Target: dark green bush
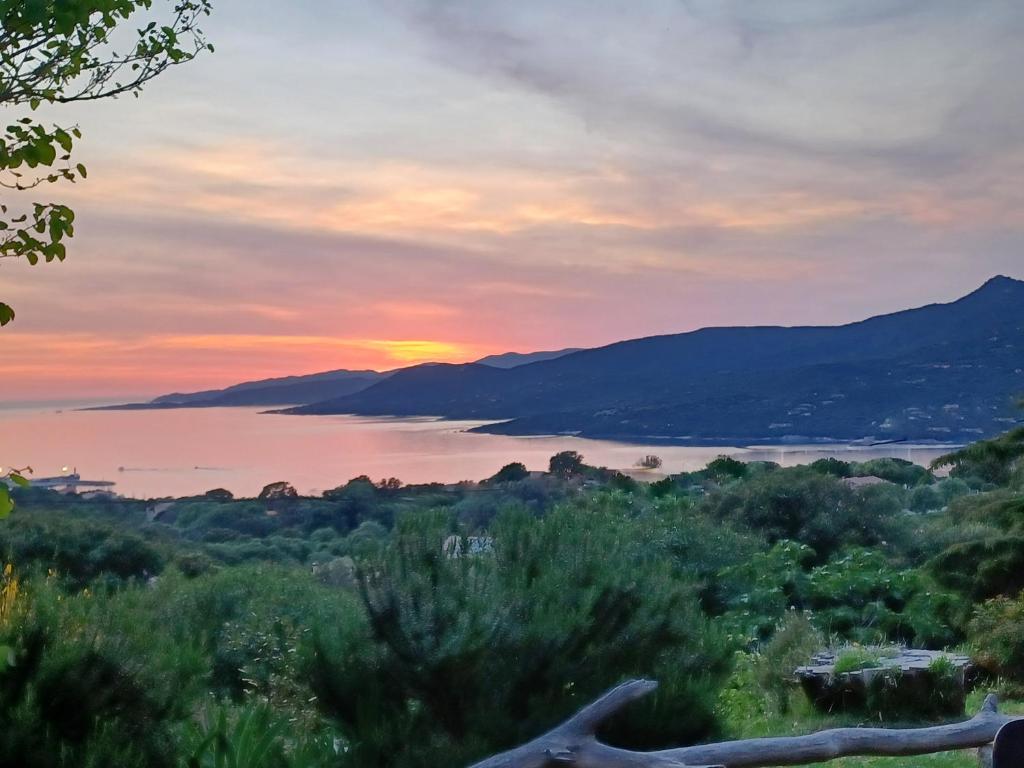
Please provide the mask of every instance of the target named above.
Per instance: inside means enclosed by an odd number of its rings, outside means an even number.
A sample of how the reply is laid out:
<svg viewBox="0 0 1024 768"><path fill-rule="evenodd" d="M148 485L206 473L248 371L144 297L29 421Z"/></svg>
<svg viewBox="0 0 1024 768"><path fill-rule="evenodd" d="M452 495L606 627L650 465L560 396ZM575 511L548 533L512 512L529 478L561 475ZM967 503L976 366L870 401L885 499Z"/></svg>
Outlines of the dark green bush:
<svg viewBox="0 0 1024 768"><path fill-rule="evenodd" d="M1024 689L1024 597L1019 595L1014 598L1000 597L989 600L977 607L968 627L968 638L976 663L992 676L1006 678L1014 683L1017 693Z"/></svg>
<svg viewBox="0 0 1024 768"><path fill-rule="evenodd" d="M80 589L100 576L111 577L116 580L145 579L162 572L166 559L164 553L137 534L98 519L78 519L54 513L15 516L0 526L0 551L7 562L15 562L24 572L35 566L45 571L52 570L73 589Z"/></svg>
<svg viewBox="0 0 1024 768"><path fill-rule="evenodd" d="M396 540L383 559L364 568L364 597L370 619L366 626L326 629L311 660L311 673L320 701L351 742L353 766L418 767L463 763L537 735L607 688L629 677L648 676L661 681L659 693L609 725L607 738L622 745L652 748L705 737L714 731L713 699L729 667L731 649L700 614L693 585L672 576L646 543L643 528L632 518L609 510L563 508L540 520L522 513L506 513L494 527L494 554L476 557L449 557L441 547L452 526L448 514L414 516L400 522Z"/></svg>

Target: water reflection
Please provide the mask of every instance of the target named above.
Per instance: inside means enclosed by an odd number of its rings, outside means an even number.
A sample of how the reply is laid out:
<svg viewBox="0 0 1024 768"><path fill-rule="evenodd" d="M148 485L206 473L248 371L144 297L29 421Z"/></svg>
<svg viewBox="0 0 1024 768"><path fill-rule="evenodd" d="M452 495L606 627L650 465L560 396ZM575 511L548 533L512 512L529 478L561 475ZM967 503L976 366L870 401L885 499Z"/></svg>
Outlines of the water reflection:
<svg viewBox="0 0 1024 768"><path fill-rule="evenodd" d="M255 495L266 483L285 479L305 493L319 492L363 473L375 479L396 477L407 483L477 480L489 476L509 461L521 461L531 469L545 469L550 455L562 450L579 450L589 463L628 469L643 455L653 452L664 459L663 472L694 471L722 453L749 460L770 460L786 465L806 463L828 455L852 461L891 455L924 464L946 451L942 448L895 445L871 447L828 446L793 446L746 449L625 444L568 437L510 437L467 433L467 429L482 422L448 422L429 419L389 419L343 416L305 417L262 415L256 407L153 411L79 411L51 406L0 409L0 464L32 465L38 475L56 475L65 466L75 468L85 479L117 481L116 490L124 495L144 497L200 493L221 486L239 495Z"/></svg>

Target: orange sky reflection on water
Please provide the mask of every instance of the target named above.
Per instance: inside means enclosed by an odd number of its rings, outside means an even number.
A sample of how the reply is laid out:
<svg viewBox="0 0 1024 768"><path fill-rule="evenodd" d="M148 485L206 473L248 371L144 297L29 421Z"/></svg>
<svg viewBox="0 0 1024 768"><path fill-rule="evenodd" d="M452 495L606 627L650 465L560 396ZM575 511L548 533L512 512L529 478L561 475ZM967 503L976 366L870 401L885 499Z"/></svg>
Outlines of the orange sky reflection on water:
<svg viewBox="0 0 1024 768"><path fill-rule="evenodd" d="M57 475L63 466L76 468L86 480L114 480L119 494L148 497L193 495L220 486L240 495L255 495L267 483L286 479L304 493L320 492L364 473L376 480L394 476L408 483L478 480L490 476L509 461L523 461L531 469L544 470L551 455L562 450L579 450L590 463L626 469L648 452L663 457L666 472L698 469L723 452L734 453L737 449L632 445L565 437L513 437L473 434L464 431L479 422L443 422L426 419L381 419L345 416L307 417L259 414L259 409L227 408L144 411L80 411L34 408L0 410L0 426L7 446L17 447L17 456L0 456L0 465L16 460L19 466L32 465L37 476ZM900 446L849 452L843 447L805 449L791 446L742 453L744 458L773 460L786 464L808 462L827 454L859 459L887 455L925 462L944 451Z"/></svg>

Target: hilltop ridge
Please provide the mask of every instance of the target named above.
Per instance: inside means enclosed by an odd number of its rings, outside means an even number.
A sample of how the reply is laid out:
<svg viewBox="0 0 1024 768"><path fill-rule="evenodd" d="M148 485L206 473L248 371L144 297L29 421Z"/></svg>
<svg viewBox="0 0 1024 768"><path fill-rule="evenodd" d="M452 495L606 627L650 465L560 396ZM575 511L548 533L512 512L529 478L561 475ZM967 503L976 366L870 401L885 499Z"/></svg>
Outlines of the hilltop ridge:
<svg viewBox="0 0 1024 768"><path fill-rule="evenodd" d="M356 393L286 411L297 414L336 413L443 416L448 418L502 420L480 431L519 435L561 433L620 439L667 439L683 441L777 442L801 438L963 441L997 433L1016 417L1011 404L1024 387L1024 282L1000 275L958 300L899 311L840 326L764 326L712 328L624 341L506 370L471 364L407 368Z"/></svg>

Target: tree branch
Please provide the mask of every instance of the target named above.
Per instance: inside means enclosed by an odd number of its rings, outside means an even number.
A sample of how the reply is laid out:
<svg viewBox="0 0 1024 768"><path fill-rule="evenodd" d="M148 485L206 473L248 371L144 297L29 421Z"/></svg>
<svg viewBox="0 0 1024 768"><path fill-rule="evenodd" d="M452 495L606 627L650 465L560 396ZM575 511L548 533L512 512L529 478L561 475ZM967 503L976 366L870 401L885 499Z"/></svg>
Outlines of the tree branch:
<svg viewBox="0 0 1024 768"><path fill-rule="evenodd" d="M651 752L636 752L614 748L598 742L595 735L600 724L631 702L653 691L658 686L654 681L638 680L625 683L610 691L559 726L527 744L477 763L470 768L695 768L699 766L720 766L724 768L758 768L806 764L857 755L884 756L907 756L982 747L991 743L1002 725L1018 718L998 714L997 698L989 694L978 714L966 721L944 725L913 729L845 728L828 730L804 736L742 740Z"/></svg>

